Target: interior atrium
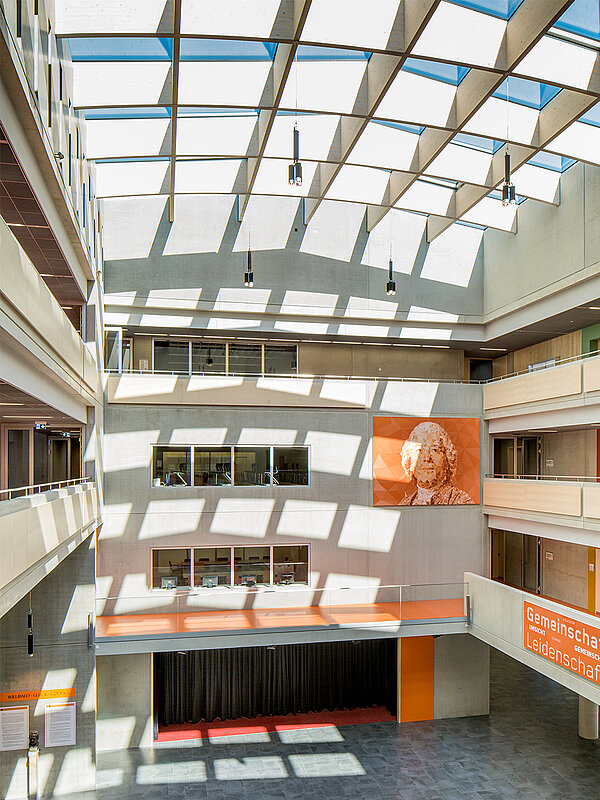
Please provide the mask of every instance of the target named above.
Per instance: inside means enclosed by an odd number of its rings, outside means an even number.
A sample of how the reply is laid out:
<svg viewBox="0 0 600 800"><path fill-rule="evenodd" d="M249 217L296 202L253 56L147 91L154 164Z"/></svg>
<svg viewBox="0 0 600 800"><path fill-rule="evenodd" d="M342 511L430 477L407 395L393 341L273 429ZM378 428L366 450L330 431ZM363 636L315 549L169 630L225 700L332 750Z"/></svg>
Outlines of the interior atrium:
<svg viewBox="0 0 600 800"><path fill-rule="evenodd" d="M0 0L0 798L28 798L372 798L412 800L598 799L600 672L600 0L26 0Z"/></svg>

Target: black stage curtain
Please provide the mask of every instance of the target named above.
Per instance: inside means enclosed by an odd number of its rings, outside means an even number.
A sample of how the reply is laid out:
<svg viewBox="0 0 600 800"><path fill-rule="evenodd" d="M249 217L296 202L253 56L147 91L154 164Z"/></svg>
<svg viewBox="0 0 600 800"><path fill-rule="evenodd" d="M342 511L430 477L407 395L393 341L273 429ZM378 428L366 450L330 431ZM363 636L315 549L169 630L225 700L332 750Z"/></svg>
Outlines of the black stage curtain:
<svg viewBox="0 0 600 800"><path fill-rule="evenodd" d="M219 719L248 718L327 710L339 710L383 705L395 714L397 677L396 662L397 647L395 638L352 642L335 642L197 651L156 653L154 657L158 723L163 724L209 722Z"/></svg>

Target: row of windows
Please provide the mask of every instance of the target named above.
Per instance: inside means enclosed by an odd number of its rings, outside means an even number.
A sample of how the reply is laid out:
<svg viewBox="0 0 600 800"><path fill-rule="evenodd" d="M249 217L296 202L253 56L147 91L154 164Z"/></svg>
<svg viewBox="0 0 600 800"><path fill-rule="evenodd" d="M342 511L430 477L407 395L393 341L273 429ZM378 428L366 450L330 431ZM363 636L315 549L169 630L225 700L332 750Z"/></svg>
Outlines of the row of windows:
<svg viewBox="0 0 600 800"><path fill-rule="evenodd" d="M246 546L187 548L153 549L152 554L152 587L166 589L201 587L205 588L266 585L308 585L309 567L309 544L294 545Z"/></svg>
<svg viewBox="0 0 600 800"><path fill-rule="evenodd" d="M289 486L309 484L309 446L294 447L194 446L181 445L177 446L156 445L153 449L152 464L152 486L251 486L268 485Z"/></svg>
<svg viewBox="0 0 600 800"><path fill-rule="evenodd" d="M272 344L206 343L202 342L162 340L153 339L152 366L146 362L146 369L152 368L154 371L184 374L233 374L252 375L275 374L297 374L297 346L276 345ZM107 329L105 343L105 369L113 371L128 372L133 368L133 341L131 337L123 336L121 329Z"/></svg>

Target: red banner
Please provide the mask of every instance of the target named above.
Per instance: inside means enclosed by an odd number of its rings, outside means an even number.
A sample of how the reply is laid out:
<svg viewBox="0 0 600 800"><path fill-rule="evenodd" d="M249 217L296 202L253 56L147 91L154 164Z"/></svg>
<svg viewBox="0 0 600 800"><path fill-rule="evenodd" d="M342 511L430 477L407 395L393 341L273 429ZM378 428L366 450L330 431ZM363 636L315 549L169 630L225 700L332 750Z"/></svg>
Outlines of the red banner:
<svg viewBox="0 0 600 800"><path fill-rule="evenodd" d="M567 669L600 685L600 628L591 626L583 622L524 601L524 647Z"/></svg>

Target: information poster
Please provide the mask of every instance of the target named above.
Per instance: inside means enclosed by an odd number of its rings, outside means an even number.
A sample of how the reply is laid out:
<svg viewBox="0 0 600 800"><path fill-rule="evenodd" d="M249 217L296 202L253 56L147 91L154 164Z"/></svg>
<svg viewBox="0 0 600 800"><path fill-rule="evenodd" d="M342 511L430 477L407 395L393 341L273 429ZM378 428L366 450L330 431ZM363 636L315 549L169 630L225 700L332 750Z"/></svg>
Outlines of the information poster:
<svg viewBox="0 0 600 800"><path fill-rule="evenodd" d="M0 708L0 751L16 750L27 749L29 744L29 706L16 706L18 707Z"/></svg>
<svg viewBox="0 0 600 800"><path fill-rule="evenodd" d="M45 738L44 743L45 747L56 747L76 744L76 702L69 702L67 703L48 703L45 707Z"/></svg>

